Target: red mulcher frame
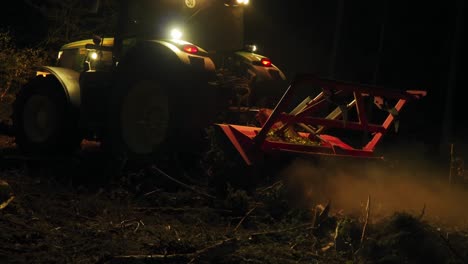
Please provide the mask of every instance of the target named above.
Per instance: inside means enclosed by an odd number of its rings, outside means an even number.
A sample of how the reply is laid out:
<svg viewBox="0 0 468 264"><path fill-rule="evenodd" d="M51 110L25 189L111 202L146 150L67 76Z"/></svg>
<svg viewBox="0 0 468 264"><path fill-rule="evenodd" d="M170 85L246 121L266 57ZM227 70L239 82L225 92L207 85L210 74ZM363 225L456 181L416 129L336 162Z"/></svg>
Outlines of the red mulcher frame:
<svg viewBox="0 0 468 264"><path fill-rule="evenodd" d="M374 156L374 149L394 121L396 116L401 110L407 101L414 100L426 96L426 91L416 90L408 90L404 91L387 89L380 87L319 78L312 75L299 75L290 85L264 124L260 127L245 126L229 124L217 124L222 130L248 165L252 165L261 157L262 153L285 152L306 154L366 158L382 158ZM367 131L373 136L362 148L355 148L343 142L340 138L322 133L329 128L340 128L359 131ZM317 111L333 102L329 99L334 96L348 96L353 99L348 103L343 103L341 107L345 107L349 110L355 107L358 121L348 121L342 118L342 108L338 107L326 117L314 117ZM388 112L386 119L380 124L370 123L366 114L364 100L368 96L373 96L375 105L382 109L384 100L396 99L396 104L384 107ZM289 113L284 112L296 89L299 84L306 84L320 87L322 91L314 98L307 98ZM305 139L313 139L315 143L309 144L270 139L267 134L275 127L278 131L284 131L299 124L306 132L298 132L297 135Z"/></svg>

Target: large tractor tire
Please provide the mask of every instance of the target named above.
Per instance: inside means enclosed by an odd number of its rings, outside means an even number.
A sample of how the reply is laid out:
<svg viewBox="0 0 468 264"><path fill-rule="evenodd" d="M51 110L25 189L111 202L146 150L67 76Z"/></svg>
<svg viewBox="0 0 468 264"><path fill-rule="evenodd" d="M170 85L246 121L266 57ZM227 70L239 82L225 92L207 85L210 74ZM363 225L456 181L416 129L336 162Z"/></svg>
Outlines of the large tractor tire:
<svg viewBox="0 0 468 264"><path fill-rule="evenodd" d="M169 98L166 91L166 87L157 80L143 79L134 79L124 87L119 87L119 90L125 89L122 93L118 101L114 106L114 110L110 114L106 135L104 138L104 146L115 154L126 154L133 158L144 157L147 155L153 154L155 150L160 149L161 145L166 142L169 132L169 122L170 118L169 107Z"/></svg>
<svg viewBox="0 0 468 264"><path fill-rule="evenodd" d="M103 139L103 148L118 156L128 160L152 160L170 152L189 151L195 151L195 145L203 141L203 129L209 125L215 118L221 106L220 99L216 100L216 87L209 85L203 73L191 72L185 65L177 64L178 58L172 58L161 50L143 47L129 52L127 60L123 61L119 67L109 99L107 114L107 123ZM149 58L159 58L158 60L144 59ZM157 54L151 56L147 54Z"/></svg>
<svg viewBox="0 0 468 264"><path fill-rule="evenodd" d="M169 98L161 84L155 81L149 80L142 80L134 83L130 88L127 95L123 98L121 110L121 128L123 140L131 152L145 154L150 153L162 143L167 137L169 125Z"/></svg>
<svg viewBox="0 0 468 264"><path fill-rule="evenodd" d="M124 87L118 89L121 93L120 97L111 109L108 123L103 141L104 148L119 156L123 155L128 159L138 160L151 158L164 155L169 151L196 151L203 139L204 129L215 119L217 108L208 106L212 101L207 104L199 101L207 97L182 95L176 93L183 93L185 89L178 84L171 84L165 81L142 77L134 79Z"/></svg>
<svg viewBox="0 0 468 264"><path fill-rule="evenodd" d="M56 79L52 77L38 78L33 80L19 91L14 102L12 120L16 144L22 153L30 155L61 155L68 154L79 148L81 140L78 128L77 118L72 112L68 103L65 93Z"/></svg>

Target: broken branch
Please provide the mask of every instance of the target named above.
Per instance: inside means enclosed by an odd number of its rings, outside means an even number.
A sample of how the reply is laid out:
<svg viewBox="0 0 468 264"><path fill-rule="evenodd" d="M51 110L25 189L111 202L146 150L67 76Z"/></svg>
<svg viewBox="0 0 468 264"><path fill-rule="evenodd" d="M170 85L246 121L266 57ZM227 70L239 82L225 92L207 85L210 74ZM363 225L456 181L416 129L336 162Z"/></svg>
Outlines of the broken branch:
<svg viewBox="0 0 468 264"><path fill-rule="evenodd" d="M360 239L361 245L363 244L366 234L367 228L370 215L370 204L371 200L370 199L370 195L368 195L368 197L366 207L366 216L362 232L361 237L361 241Z"/></svg>
<svg viewBox="0 0 468 264"><path fill-rule="evenodd" d="M239 222L236 226L233 231L234 234L245 220L257 207L256 205L255 207L254 207L248 211L245 215Z"/></svg>
<svg viewBox="0 0 468 264"><path fill-rule="evenodd" d="M146 263L157 263L170 261L179 263L195 263L196 260L202 258L208 260L214 259L216 257L225 255L237 250L237 244L236 246L237 239L233 238L230 238L214 244L202 249L196 251L192 253L180 254L160 254L138 255L127 255L115 256L110 259L121 261L134 261L136 260L143 261Z"/></svg>
<svg viewBox="0 0 468 264"><path fill-rule="evenodd" d="M418 220L422 220L423 217L425 213L426 205L425 203L420 214L418 218Z"/></svg>
<svg viewBox="0 0 468 264"><path fill-rule="evenodd" d="M191 186L188 185L172 177L161 170L155 166L152 166L151 169L155 171L159 174L162 175L172 181L194 192L205 197L212 199L216 199L217 198L213 196L200 191Z"/></svg>

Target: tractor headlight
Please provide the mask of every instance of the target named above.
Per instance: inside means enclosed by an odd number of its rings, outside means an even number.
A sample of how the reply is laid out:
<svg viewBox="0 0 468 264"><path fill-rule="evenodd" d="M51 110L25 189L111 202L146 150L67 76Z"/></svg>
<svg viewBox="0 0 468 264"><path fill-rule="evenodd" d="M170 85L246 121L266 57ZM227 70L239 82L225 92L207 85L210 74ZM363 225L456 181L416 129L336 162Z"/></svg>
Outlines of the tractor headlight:
<svg viewBox="0 0 468 264"><path fill-rule="evenodd" d="M250 1L248 0L226 0L224 1L226 6L244 6L248 5Z"/></svg>
<svg viewBox="0 0 468 264"><path fill-rule="evenodd" d="M99 57L97 52L91 52L90 57L90 58L94 60L98 59L98 57Z"/></svg>
<svg viewBox="0 0 468 264"><path fill-rule="evenodd" d="M248 45L244 45L246 46L244 47L246 51L248 51L254 53L257 51L257 46L254 44L246 44Z"/></svg>
<svg viewBox="0 0 468 264"><path fill-rule="evenodd" d="M170 31L170 35L172 39L177 39L177 40L181 39L181 38L183 34L181 30L177 28L175 28Z"/></svg>

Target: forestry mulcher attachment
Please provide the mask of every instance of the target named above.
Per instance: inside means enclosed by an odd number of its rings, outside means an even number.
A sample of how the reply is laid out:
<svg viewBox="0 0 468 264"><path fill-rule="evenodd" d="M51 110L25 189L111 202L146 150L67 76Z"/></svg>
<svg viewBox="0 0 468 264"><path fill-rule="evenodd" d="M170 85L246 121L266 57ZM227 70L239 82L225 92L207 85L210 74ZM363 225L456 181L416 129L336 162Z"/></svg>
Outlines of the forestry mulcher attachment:
<svg viewBox="0 0 468 264"><path fill-rule="evenodd" d="M275 155L283 153L290 153L300 155L313 155L335 157L375 158L383 158L374 153L376 146L393 123L397 130L399 114L405 104L409 101L418 99L426 95L426 91L414 90L395 90L379 87L320 78L313 75L299 75L290 85L274 109L260 109L256 116L261 127L235 125L229 124L217 124L228 138L247 165L253 165L263 159L267 155ZM303 101L296 100L301 97L296 95L305 88L310 95L315 91L316 97L307 96ZM358 137L357 143L348 137L353 130L369 136ZM379 114L369 110L372 105L381 110ZM294 102L301 102L295 106Z"/></svg>

